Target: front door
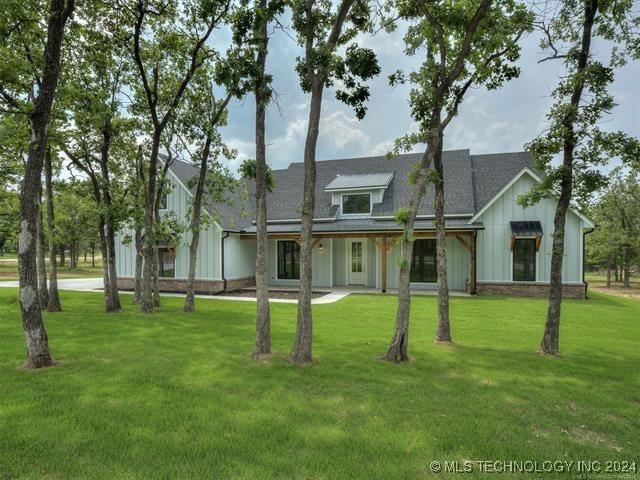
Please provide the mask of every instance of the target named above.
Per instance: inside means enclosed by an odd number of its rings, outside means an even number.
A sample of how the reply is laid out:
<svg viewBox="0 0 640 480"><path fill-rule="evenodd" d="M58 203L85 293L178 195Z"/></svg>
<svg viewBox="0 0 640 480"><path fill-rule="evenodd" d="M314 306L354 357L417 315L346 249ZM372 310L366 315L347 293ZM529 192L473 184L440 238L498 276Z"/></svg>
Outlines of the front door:
<svg viewBox="0 0 640 480"><path fill-rule="evenodd" d="M348 266L349 276L349 285L365 285L365 261L364 242L361 240L351 240L349 243L349 247L348 251L349 255L349 262Z"/></svg>

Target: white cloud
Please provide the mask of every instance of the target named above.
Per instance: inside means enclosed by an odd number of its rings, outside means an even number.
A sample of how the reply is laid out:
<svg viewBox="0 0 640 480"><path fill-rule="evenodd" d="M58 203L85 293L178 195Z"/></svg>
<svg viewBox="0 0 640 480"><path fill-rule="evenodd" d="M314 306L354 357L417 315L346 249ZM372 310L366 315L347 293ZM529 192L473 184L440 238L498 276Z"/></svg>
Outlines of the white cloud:
<svg viewBox="0 0 640 480"><path fill-rule="evenodd" d="M337 111L322 118L320 122L320 131L319 142L325 142L335 148L341 149L347 146L354 146L364 148L369 140L369 136L365 134L359 121L355 118L351 118L341 111Z"/></svg>

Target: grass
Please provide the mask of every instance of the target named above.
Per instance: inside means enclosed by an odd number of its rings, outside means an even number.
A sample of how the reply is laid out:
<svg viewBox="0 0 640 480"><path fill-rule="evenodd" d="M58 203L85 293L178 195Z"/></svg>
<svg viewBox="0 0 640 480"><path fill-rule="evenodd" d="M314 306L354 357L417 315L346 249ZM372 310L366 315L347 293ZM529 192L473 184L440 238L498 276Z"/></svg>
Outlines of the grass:
<svg viewBox="0 0 640 480"><path fill-rule="evenodd" d="M589 289L592 290L609 293L613 295L621 296L640 300L640 280L637 276L631 275L629 287L624 287L623 282L616 282L612 276L611 284L610 288L606 286L606 274L591 273L586 275L586 280L589 284Z"/></svg>
<svg viewBox="0 0 640 480"><path fill-rule="evenodd" d="M23 370L24 342L13 289L0 289L0 478L247 478L344 478L389 479L430 477L430 461L473 460L640 460L640 302L593 292L591 300L564 301L561 336L562 358L546 358L536 354L546 306L544 299L490 298L452 298L453 347L437 346L433 344L435 297L416 297L413 301L410 349L415 361L404 366L379 362L392 333L395 304L394 297L353 295L335 304L314 306L314 352L318 363L308 368L295 368L285 362L295 331L296 305L276 304L272 306L274 359L258 364L248 357L254 337L254 303L216 300L199 300L197 314L183 315L181 298L166 298L157 314L142 316L124 295L125 312L104 315L101 294L61 292L64 312L45 315L51 347L59 366L41 371Z"/></svg>
<svg viewBox="0 0 640 480"><path fill-rule="evenodd" d="M68 258L64 266L58 266L58 278L62 279L67 278L96 278L102 276L102 265L100 257L96 257L95 264L93 267L89 256L86 263L81 256L78 262L78 268L72 269L69 265ZM15 254L5 254L5 256L0 258L0 281L19 280L17 258Z"/></svg>

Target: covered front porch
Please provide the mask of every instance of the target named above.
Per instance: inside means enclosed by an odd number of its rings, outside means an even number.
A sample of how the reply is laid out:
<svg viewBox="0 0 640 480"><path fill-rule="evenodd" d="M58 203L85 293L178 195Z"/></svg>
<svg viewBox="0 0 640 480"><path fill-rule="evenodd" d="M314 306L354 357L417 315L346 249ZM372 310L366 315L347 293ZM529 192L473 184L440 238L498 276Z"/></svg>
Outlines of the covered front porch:
<svg viewBox="0 0 640 480"><path fill-rule="evenodd" d="M314 288L335 290L345 288L352 292L367 293L374 291L385 293L397 290L401 253L401 247L398 243L401 232L344 232L324 233L314 234L313 263L313 276L312 283ZM476 230L447 231L448 284L450 291L471 294L476 294ZM299 233L269 233L269 254L268 275L270 288L297 288L299 281ZM423 231L413 234L416 240L412 262L412 291L429 293L437 288L435 268L435 231ZM246 235L242 238L255 239L255 235Z"/></svg>

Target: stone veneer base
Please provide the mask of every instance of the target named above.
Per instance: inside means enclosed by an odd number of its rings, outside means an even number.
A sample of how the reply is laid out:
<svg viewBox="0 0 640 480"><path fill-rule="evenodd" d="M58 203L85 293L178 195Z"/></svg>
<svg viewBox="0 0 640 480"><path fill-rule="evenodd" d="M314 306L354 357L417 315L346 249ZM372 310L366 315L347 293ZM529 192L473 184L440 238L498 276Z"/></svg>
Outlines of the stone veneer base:
<svg viewBox="0 0 640 480"><path fill-rule="evenodd" d="M477 282L477 293L480 295L502 295L519 296L542 297L548 296L549 292L550 284L521 282L507 282L501 283ZM562 291L564 298L582 299L586 298L587 284L582 282L581 284L563 284Z"/></svg>
<svg viewBox="0 0 640 480"><path fill-rule="evenodd" d="M224 282L221 280L195 280L195 290L196 294L213 295L224 291ZM159 278L160 291L167 293L186 293L187 279ZM227 291L235 290L247 287L255 286L255 277L245 277L243 278L227 280ZM122 290L134 290L135 283L135 279L131 277L118 277L118 288Z"/></svg>

